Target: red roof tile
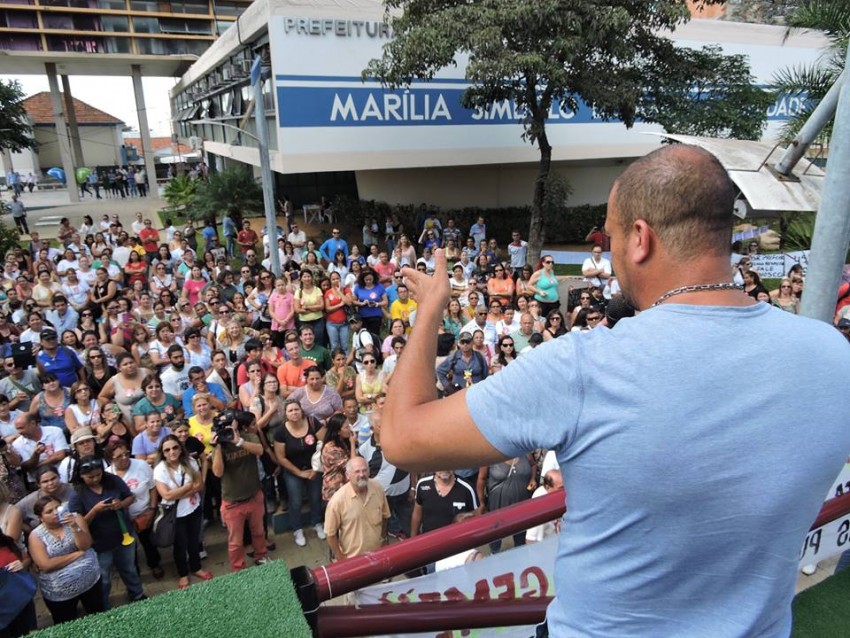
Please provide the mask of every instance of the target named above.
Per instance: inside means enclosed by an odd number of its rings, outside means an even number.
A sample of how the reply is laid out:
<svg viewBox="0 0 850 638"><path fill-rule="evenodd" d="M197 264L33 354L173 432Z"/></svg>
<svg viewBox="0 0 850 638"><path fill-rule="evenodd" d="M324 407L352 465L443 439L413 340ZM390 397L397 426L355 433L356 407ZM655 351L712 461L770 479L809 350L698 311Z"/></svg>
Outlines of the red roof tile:
<svg viewBox="0 0 850 638"><path fill-rule="evenodd" d="M40 92L23 100L22 104L27 113L33 119L36 126L54 125L53 108L49 92ZM76 98L72 98L78 125L125 125L123 121L96 108ZM64 94L60 94L63 102L64 108Z"/></svg>
<svg viewBox="0 0 850 638"><path fill-rule="evenodd" d="M172 142L171 137L152 137L151 142L152 148L155 153L166 149L175 153L179 152L185 154L193 151L188 145L183 144L179 144L179 150L175 150L172 146ZM127 137L123 137L123 144L134 146L141 155L142 149L141 138Z"/></svg>

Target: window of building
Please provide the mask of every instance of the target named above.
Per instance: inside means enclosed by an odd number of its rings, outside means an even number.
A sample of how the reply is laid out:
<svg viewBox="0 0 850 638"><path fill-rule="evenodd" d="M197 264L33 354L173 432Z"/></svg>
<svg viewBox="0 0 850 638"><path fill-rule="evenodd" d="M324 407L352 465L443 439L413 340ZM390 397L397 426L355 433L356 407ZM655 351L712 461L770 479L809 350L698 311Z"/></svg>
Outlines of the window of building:
<svg viewBox="0 0 850 638"><path fill-rule="evenodd" d="M208 3L195 1L194 2L187 1L183 2L171 2L171 12L176 13L210 15L210 7Z"/></svg>
<svg viewBox="0 0 850 638"><path fill-rule="evenodd" d="M319 202L322 196L332 201L337 195L359 200L356 178L354 171L334 171L321 173L307 173L283 175L274 173L276 192L287 193L296 205L309 204Z"/></svg>
<svg viewBox="0 0 850 638"><path fill-rule="evenodd" d="M160 29L159 20L155 18L145 18L133 17L133 23L134 31L137 33L147 34L160 33Z"/></svg>
<svg viewBox="0 0 850 638"><path fill-rule="evenodd" d="M127 5L126 0L97 0L96 7L101 9L116 10L127 10Z"/></svg>
<svg viewBox="0 0 850 638"><path fill-rule="evenodd" d="M2 33L0 36L0 49L14 51L42 51L42 45L40 37L36 34Z"/></svg>
<svg viewBox="0 0 850 638"><path fill-rule="evenodd" d="M206 20L184 19L162 18L159 20L161 33L184 33L208 35L212 34L210 22Z"/></svg>
<svg viewBox="0 0 850 638"><path fill-rule="evenodd" d="M129 32L129 21L127 17L119 16L102 16L100 20L102 29L103 31L112 32Z"/></svg>
<svg viewBox="0 0 850 638"><path fill-rule="evenodd" d="M145 0L131 0L130 5L131 10L135 11L156 12L163 10L167 10L167 7L161 9L159 3L155 1Z"/></svg>
<svg viewBox="0 0 850 638"><path fill-rule="evenodd" d="M34 29L38 28L36 15L28 12L12 11L2 11L0 14L0 26L7 28L22 29Z"/></svg>

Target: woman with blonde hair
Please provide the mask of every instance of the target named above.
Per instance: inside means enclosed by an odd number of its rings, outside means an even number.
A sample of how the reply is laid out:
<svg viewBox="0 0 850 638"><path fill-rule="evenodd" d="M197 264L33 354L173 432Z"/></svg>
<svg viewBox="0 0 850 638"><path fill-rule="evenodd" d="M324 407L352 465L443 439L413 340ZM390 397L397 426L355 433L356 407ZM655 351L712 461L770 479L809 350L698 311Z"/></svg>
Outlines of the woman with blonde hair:
<svg viewBox="0 0 850 638"><path fill-rule="evenodd" d="M794 314L798 314L799 310L799 298L793 292L793 287L792 280L787 277L782 279L778 288L770 293L772 304L787 312Z"/></svg>

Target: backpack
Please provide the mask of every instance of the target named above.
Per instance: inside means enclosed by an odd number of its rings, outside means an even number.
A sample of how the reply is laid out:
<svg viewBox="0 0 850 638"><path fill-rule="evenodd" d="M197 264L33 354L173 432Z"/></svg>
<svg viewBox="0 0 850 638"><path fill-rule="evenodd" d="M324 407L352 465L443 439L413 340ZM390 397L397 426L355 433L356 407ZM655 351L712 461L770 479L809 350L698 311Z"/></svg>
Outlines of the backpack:
<svg viewBox="0 0 850 638"><path fill-rule="evenodd" d="M379 366L383 364L383 356L381 350L381 344L382 342L379 336L365 328L361 328L355 335L358 340L359 344L355 351L356 360L361 362L365 351L361 337L364 332L370 335L372 342L374 345L373 353Z"/></svg>

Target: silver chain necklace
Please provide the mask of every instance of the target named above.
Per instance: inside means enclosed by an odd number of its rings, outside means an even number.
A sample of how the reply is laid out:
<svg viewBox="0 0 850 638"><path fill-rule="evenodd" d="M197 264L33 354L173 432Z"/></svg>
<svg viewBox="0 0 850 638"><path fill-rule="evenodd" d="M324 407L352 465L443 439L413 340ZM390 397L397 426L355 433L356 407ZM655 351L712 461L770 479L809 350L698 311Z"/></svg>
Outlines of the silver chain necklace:
<svg viewBox="0 0 850 638"><path fill-rule="evenodd" d="M672 297L682 294L696 292L701 292L721 290L742 290L744 286L731 282L723 282L725 283L703 284L684 286L670 290L659 297L649 308L657 306Z"/></svg>

